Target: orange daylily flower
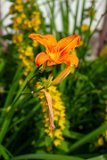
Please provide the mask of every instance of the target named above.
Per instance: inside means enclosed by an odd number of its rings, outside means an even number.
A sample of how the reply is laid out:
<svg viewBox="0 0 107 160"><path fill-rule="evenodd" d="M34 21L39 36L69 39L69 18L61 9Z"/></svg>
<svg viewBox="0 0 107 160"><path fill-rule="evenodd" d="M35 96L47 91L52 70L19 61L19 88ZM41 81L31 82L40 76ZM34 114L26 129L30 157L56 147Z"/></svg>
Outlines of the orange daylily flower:
<svg viewBox="0 0 107 160"><path fill-rule="evenodd" d="M54 36L50 34L44 35L45 36L38 34L30 34L29 37L30 38L33 40L35 40L44 46L45 46L46 50L46 52L42 52L38 54L35 60L36 65L39 66L45 63L46 62L47 62L47 66L52 66L52 65L64 63L71 66L72 65L74 65L76 68L78 65L79 60L77 56L71 53L70 52L74 50L74 49L80 45L80 36L78 35L69 36L65 38L64 38L57 42Z"/></svg>

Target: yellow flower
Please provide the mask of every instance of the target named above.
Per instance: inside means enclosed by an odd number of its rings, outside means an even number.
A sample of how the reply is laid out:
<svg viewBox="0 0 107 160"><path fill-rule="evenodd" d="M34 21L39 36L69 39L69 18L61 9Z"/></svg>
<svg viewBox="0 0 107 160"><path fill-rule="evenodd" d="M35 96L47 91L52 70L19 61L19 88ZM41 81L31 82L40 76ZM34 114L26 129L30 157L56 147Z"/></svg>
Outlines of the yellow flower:
<svg viewBox="0 0 107 160"><path fill-rule="evenodd" d="M13 28L16 30L20 30L21 29L22 31L24 23L26 20L26 16L23 12L21 15L16 15L13 19Z"/></svg>
<svg viewBox="0 0 107 160"><path fill-rule="evenodd" d="M37 47L38 46L38 42L37 41L33 41L32 45L33 47Z"/></svg>
<svg viewBox="0 0 107 160"><path fill-rule="evenodd" d="M35 11L32 13L31 20L32 27L36 32L39 28L41 23L40 15L40 12L39 11Z"/></svg>
<svg viewBox="0 0 107 160"><path fill-rule="evenodd" d="M81 30L84 32L88 30L89 28L90 27L86 24L82 24L81 26Z"/></svg>
<svg viewBox="0 0 107 160"><path fill-rule="evenodd" d="M57 146L61 144L61 141L59 139L55 139L57 140L54 140L54 145Z"/></svg>
<svg viewBox="0 0 107 160"><path fill-rule="evenodd" d="M15 18L14 16L13 22L16 23L21 24L22 20L22 17L20 16L16 16Z"/></svg>
<svg viewBox="0 0 107 160"><path fill-rule="evenodd" d="M63 139L62 136L62 131L60 129L56 129L54 132L54 137L55 137L62 140Z"/></svg>
<svg viewBox="0 0 107 160"><path fill-rule="evenodd" d="M22 59L24 52L25 51L23 47L20 46L18 49L19 55L20 53L21 59Z"/></svg>
<svg viewBox="0 0 107 160"><path fill-rule="evenodd" d="M19 12L22 12L23 10L23 5L22 4L19 4L15 5L15 10Z"/></svg>
<svg viewBox="0 0 107 160"><path fill-rule="evenodd" d="M31 24L35 31L37 31L38 30L41 23L41 20L40 19L36 19L36 18L32 20L31 23Z"/></svg>
<svg viewBox="0 0 107 160"><path fill-rule="evenodd" d="M23 24L25 28L32 28L32 24L30 20L26 19L24 22L24 24Z"/></svg>
<svg viewBox="0 0 107 160"><path fill-rule="evenodd" d="M21 16L17 16L13 18L13 29L18 30L20 29L18 28L21 23L22 23L22 19Z"/></svg>
<svg viewBox="0 0 107 160"><path fill-rule="evenodd" d="M26 66L29 66L29 60L25 58L23 58L23 61L22 59L24 66L28 67Z"/></svg>
<svg viewBox="0 0 107 160"><path fill-rule="evenodd" d="M104 145L104 141L102 135L100 138L99 136L98 142L97 140L96 146L103 146Z"/></svg>
<svg viewBox="0 0 107 160"><path fill-rule="evenodd" d="M31 18L40 17L40 12L38 11L33 11L32 16L33 17Z"/></svg>
<svg viewBox="0 0 107 160"><path fill-rule="evenodd" d="M89 17L94 17L96 12L94 8L90 7L92 8L88 8L90 9L86 11L86 16Z"/></svg>
<svg viewBox="0 0 107 160"><path fill-rule="evenodd" d="M14 34L12 38L13 43L16 43L14 44L19 45L19 43L23 41L23 34L21 33L17 34Z"/></svg>
<svg viewBox="0 0 107 160"><path fill-rule="evenodd" d="M21 17L22 19L26 19L27 18L25 14L23 13L22 12Z"/></svg>
<svg viewBox="0 0 107 160"><path fill-rule="evenodd" d="M25 56L29 56L30 58L33 57L33 48L31 46L27 46L26 50L25 51Z"/></svg>
<svg viewBox="0 0 107 160"><path fill-rule="evenodd" d="M25 0L29 3L34 3L36 1L32 0Z"/></svg>
<svg viewBox="0 0 107 160"><path fill-rule="evenodd" d="M15 0L15 3L18 4L22 4L23 2L23 0Z"/></svg>
<svg viewBox="0 0 107 160"><path fill-rule="evenodd" d="M25 46L21 47L23 46L19 47L18 51L19 55L19 59L22 61L23 67L23 73L26 77L28 74L32 69L34 64L33 60L34 60L33 48L32 47L28 45L26 48Z"/></svg>

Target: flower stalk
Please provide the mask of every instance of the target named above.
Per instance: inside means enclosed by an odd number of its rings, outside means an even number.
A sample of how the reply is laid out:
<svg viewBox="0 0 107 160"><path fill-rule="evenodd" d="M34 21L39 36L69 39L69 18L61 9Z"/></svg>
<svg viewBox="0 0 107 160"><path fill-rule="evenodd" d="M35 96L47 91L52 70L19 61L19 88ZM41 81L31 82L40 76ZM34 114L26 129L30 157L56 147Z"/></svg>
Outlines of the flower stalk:
<svg viewBox="0 0 107 160"><path fill-rule="evenodd" d="M67 66L56 78L52 81L51 85L57 85L66 78L69 74L74 72L75 68L74 65L70 65L72 66Z"/></svg>

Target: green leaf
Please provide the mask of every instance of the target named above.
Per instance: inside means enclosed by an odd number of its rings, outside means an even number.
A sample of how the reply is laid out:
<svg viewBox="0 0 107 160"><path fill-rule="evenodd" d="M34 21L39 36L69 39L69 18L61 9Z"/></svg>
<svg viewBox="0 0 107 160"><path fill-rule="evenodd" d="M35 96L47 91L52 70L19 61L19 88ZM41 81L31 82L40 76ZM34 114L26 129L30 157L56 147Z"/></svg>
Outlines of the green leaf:
<svg viewBox="0 0 107 160"><path fill-rule="evenodd" d="M79 139L83 138L84 135L77 132L66 130L64 130L63 133L64 136L72 139Z"/></svg>
<svg viewBox="0 0 107 160"><path fill-rule="evenodd" d="M82 138L78 141L72 145L70 151L74 151L75 150L81 146L87 143L88 142L89 142L97 137L106 130L107 130L107 122L105 123L98 128L93 131Z"/></svg>
<svg viewBox="0 0 107 160"><path fill-rule="evenodd" d="M9 160L10 158L9 157L11 157L12 158L12 156L11 153L3 145L0 145L0 156L2 156L5 160ZM1 157L0 157L1 158Z"/></svg>
<svg viewBox="0 0 107 160"><path fill-rule="evenodd" d="M93 157L86 160L107 160L107 153L106 155L102 155L95 157Z"/></svg>
<svg viewBox="0 0 107 160"><path fill-rule="evenodd" d="M38 159L51 160L83 160L85 159L73 156L58 155L52 154L28 154L19 156L13 158L12 160L29 160L30 158L30 160L34 159Z"/></svg>

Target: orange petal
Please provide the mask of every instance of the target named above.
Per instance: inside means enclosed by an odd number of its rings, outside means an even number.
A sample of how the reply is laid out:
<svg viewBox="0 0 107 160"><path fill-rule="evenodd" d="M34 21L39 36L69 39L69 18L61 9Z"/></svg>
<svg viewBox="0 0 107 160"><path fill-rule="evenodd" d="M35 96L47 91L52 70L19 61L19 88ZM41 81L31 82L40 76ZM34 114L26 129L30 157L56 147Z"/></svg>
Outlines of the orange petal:
<svg viewBox="0 0 107 160"><path fill-rule="evenodd" d="M57 63L54 61L50 59L49 59L47 63L47 66L50 66L58 64L59 63Z"/></svg>
<svg viewBox="0 0 107 160"><path fill-rule="evenodd" d="M61 39L57 44L57 46L55 48L56 52L59 52L60 55L58 56L62 57L66 54L67 54L71 51L76 47L80 45L80 36L78 35L72 35L74 36L70 36L66 38Z"/></svg>
<svg viewBox="0 0 107 160"><path fill-rule="evenodd" d="M74 65L76 68L78 66L79 60L77 56L73 54L69 54L71 55L68 55L65 57L66 58L61 61L66 64L72 66L70 65Z"/></svg>
<svg viewBox="0 0 107 160"><path fill-rule="evenodd" d="M55 48L56 43L57 44L56 40L54 36L50 34L44 35L43 36L39 34L30 34L29 37L30 38L33 40L35 40L44 46L45 46L48 51L51 51L54 46Z"/></svg>
<svg viewBox="0 0 107 160"><path fill-rule="evenodd" d="M49 59L48 55L44 52L39 53L36 57L35 60L36 65L39 66L44 63Z"/></svg>

